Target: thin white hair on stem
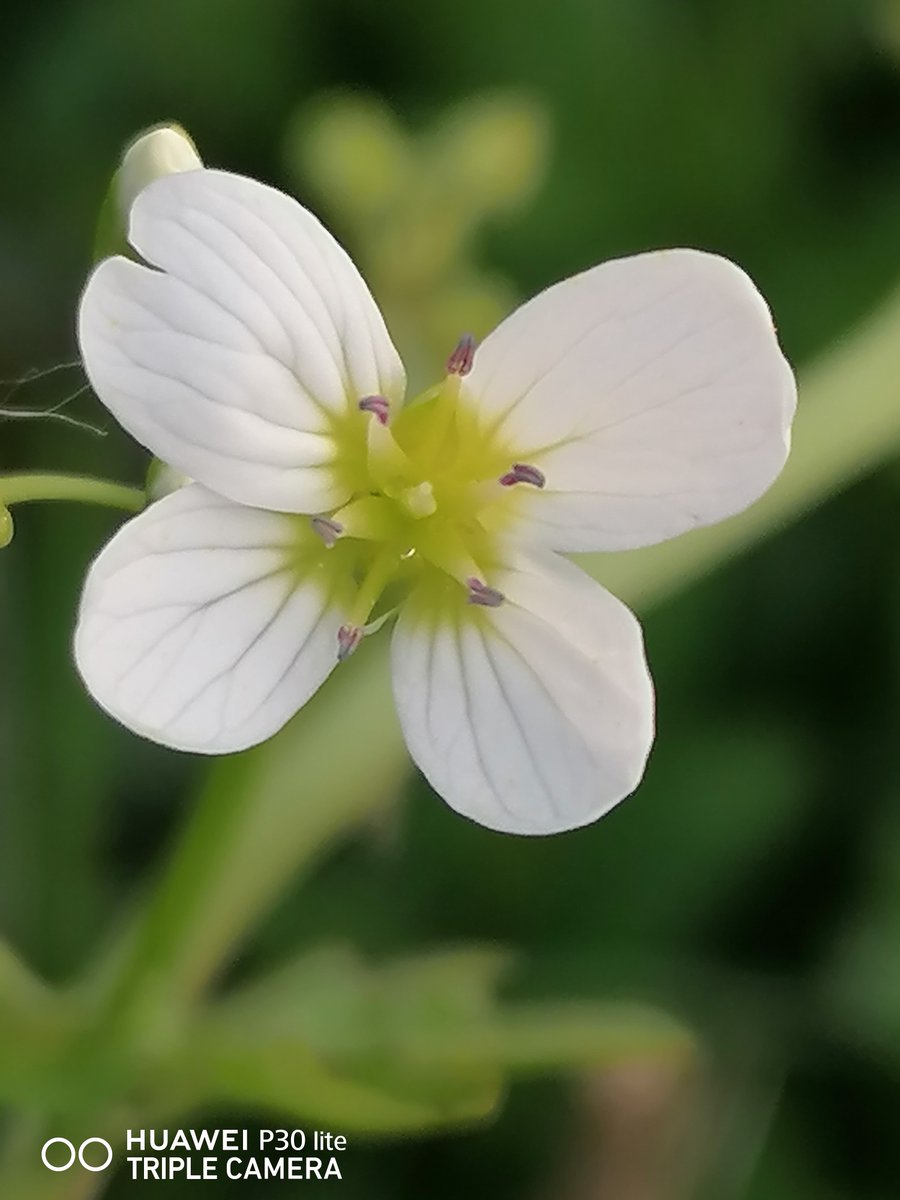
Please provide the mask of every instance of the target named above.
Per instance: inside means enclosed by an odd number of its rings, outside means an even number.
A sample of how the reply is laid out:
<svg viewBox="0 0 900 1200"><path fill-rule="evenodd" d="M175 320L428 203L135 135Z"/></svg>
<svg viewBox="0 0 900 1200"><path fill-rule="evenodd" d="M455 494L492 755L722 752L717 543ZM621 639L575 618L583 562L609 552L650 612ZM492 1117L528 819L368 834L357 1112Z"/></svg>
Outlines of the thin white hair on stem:
<svg viewBox="0 0 900 1200"><path fill-rule="evenodd" d="M46 368L30 367L20 376L9 379L0 380L0 386L10 387L11 390L6 397L7 401L19 388L25 384L36 381L64 370L83 367L80 358L56 363Z"/></svg>
<svg viewBox="0 0 900 1200"><path fill-rule="evenodd" d="M58 363L46 368L30 368L17 378L0 381L0 386L7 386L11 389L3 397L3 404L0 408L0 420L50 420L72 427L99 437L107 437L108 429L61 411L89 389L89 383L85 383L53 404L42 408L28 408L6 407L21 387L65 370L83 367L79 359L70 361Z"/></svg>

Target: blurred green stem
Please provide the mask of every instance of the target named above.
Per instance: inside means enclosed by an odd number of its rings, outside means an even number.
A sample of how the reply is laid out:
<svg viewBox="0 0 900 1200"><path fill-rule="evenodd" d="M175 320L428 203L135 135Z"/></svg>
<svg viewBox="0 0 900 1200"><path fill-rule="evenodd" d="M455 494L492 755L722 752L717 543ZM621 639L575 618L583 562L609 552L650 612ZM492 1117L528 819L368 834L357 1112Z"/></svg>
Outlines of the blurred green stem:
<svg viewBox="0 0 900 1200"><path fill-rule="evenodd" d="M41 501L69 501L94 504L134 512L140 511L145 505L145 495L141 489L93 477L50 473L17 473L0 475L0 505L9 506L19 503Z"/></svg>
<svg viewBox="0 0 900 1200"><path fill-rule="evenodd" d="M365 645L292 724L264 745L214 765L162 880L134 931L110 995L107 1015L141 1040L153 1037L162 1014L170 1013L175 1022L235 951L235 947L282 892L337 839L396 796L409 767L389 691L385 639Z"/></svg>

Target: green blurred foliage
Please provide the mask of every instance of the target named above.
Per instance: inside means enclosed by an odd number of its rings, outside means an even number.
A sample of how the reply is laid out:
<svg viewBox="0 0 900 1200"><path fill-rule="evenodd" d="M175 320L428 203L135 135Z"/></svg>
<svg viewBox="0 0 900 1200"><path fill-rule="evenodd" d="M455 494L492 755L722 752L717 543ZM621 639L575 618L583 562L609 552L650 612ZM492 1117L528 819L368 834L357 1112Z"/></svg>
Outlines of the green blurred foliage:
<svg viewBox="0 0 900 1200"><path fill-rule="evenodd" d="M140 128L169 117L185 123L208 161L288 186L319 210L361 262L425 386L463 328L482 334L514 299L607 256L668 244L696 244L735 256L758 281L774 307L788 354L801 363L830 345L896 285L900 255L900 60L896 3L849 0L587 0L397 3L266 0L79 0L36 5L10 0L0 122L7 165L0 208L0 373L7 379L73 357L72 311L91 256L91 229L121 147ZM378 777L406 802L329 844L248 939L216 925L232 893L224 875L215 912L194 907L196 941L178 961L179 983L190 992L210 946L227 947L226 992L209 1018L232 1030L231 1053L206 1060L212 1081L184 1101L227 1096L239 1123L258 1102L303 1111L289 1087L325 1068L285 1054L277 1015L242 1020L257 978L276 980L319 943L351 941L376 962L463 940L517 947L520 967L504 995L511 1008L564 997L572 1006L551 1026L558 1034L579 1006L643 1001L683 1015L699 1031L716 1064L709 1090L727 1128L706 1153L710 1196L880 1200L898 1194L900 887L897 880L898 574L895 471L884 470L722 571L647 614L646 633L659 694L659 741L642 791L594 828L542 842L501 838L460 821L418 781ZM21 509L0 571L0 914L8 940L52 982L70 981L89 958L114 966L132 945L122 927L180 828L203 767L130 737L91 706L71 670L69 638L83 567L117 522L110 512ZM343 1192L350 1200L469 1194L501 1200L559 1193L558 1178L575 1144L580 1108L568 1090L524 1081L492 1123L466 1134L356 1150ZM66 410L107 426L104 440L53 425L0 420L0 469L56 466L142 480L145 458L86 396ZM32 1039L0 1047L21 1096L72 1020L11 958L0 977L33 1012ZM301 806L318 783L295 763L288 741L271 769L251 759L241 768L263 795ZM351 965L347 1004L381 1005L393 971ZM178 911L194 874L186 865L146 937L167 955L165 912ZM361 728L384 701L362 693L342 741L361 754ZM53 379L21 388L11 404L56 403L67 392ZM278 838L264 801L251 831L277 860ZM224 786L221 828L239 845L246 828L230 824ZM221 1185L207 1194L252 1196L252 1185ZM163 1049L186 1035L180 1026L158 1032ZM142 1194L121 1178L111 1196ZM147 983L136 975L134 1021ZM848 422L866 397L847 396Z"/></svg>
<svg viewBox="0 0 900 1200"><path fill-rule="evenodd" d="M571 1066L595 1068L633 1059L685 1060L693 1054L692 1040L668 1017L635 1007L569 1004L504 1006L495 1002L498 979L508 971L508 955L493 949L466 948L416 957L374 971L347 950L320 949L233 993L201 1018L176 1062L173 1074L186 1080L192 1103L225 1099L281 1111L297 1119L331 1123L349 1132L416 1131L477 1120L491 1114L500 1100L506 1071L526 1076Z"/></svg>
<svg viewBox="0 0 900 1200"><path fill-rule="evenodd" d="M474 239L485 221L521 207L532 195L545 172L548 140L547 118L541 107L524 97L504 94L468 99L450 109L416 138L403 129L386 105L373 98L351 95L320 100L301 111L289 127L284 153L289 167L302 186L307 181L357 252L361 269L377 297L409 371L413 394L437 378L459 334L470 331L483 338L515 304L515 289L510 281L479 268L472 257Z"/></svg>

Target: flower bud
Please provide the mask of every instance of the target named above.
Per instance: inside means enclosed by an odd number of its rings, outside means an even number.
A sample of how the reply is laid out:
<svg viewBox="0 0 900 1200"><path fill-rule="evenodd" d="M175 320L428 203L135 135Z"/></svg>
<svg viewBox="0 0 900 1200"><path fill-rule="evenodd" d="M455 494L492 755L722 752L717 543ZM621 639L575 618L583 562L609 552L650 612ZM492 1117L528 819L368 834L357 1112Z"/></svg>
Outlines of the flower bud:
<svg viewBox="0 0 900 1200"><path fill-rule="evenodd" d="M113 254L133 255L127 241L127 232L130 209L136 197L148 184L165 175L200 168L203 164L192 141L185 131L178 125L160 125L147 131L132 141L124 153L120 166L113 176L99 213L94 245L94 258L98 261Z"/></svg>
<svg viewBox="0 0 900 1200"><path fill-rule="evenodd" d="M121 216L126 219L135 198L151 181L166 175L200 168L203 164L193 142L184 130L178 125L166 125L153 128L133 141L125 152L116 179L117 200Z"/></svg>
<svg viewBox="0 0 900 1200"><path fill-rule="evenodd" d="M474 97L450 112L444 120L436 140L437 153L447 172L447 184L468 207L482 214L514 208L528 199L543 179L547 164L550 136L548 116L542 107L523 96L498 94Z"/></svg>
<svg viewBox="0 0 900 1200"><path fill-rule="evenodd" d="M336 210L351 220L368 220L379 217L397 203L414 178L415 166L408 137L386 106L367 96L339 96L301 111L289 131L286 146L290 166L332 204Z"/></svg>

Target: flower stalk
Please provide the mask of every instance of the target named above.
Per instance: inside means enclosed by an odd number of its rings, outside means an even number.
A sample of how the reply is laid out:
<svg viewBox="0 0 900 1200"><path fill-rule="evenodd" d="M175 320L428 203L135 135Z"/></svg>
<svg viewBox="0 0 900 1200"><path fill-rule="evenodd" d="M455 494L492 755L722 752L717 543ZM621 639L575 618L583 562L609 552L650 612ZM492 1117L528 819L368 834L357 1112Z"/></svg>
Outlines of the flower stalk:
<svg viewBox="0 0 900 1200"><path fill-rule="evenodd" d="M0 505L7 507L21 503L49 501L66 501L91 504L117 509L131 513L136 513L142 510L145 504L145 495L142 489L99 478L50 472L42 473L21 473L0 474Z"/></svg>

